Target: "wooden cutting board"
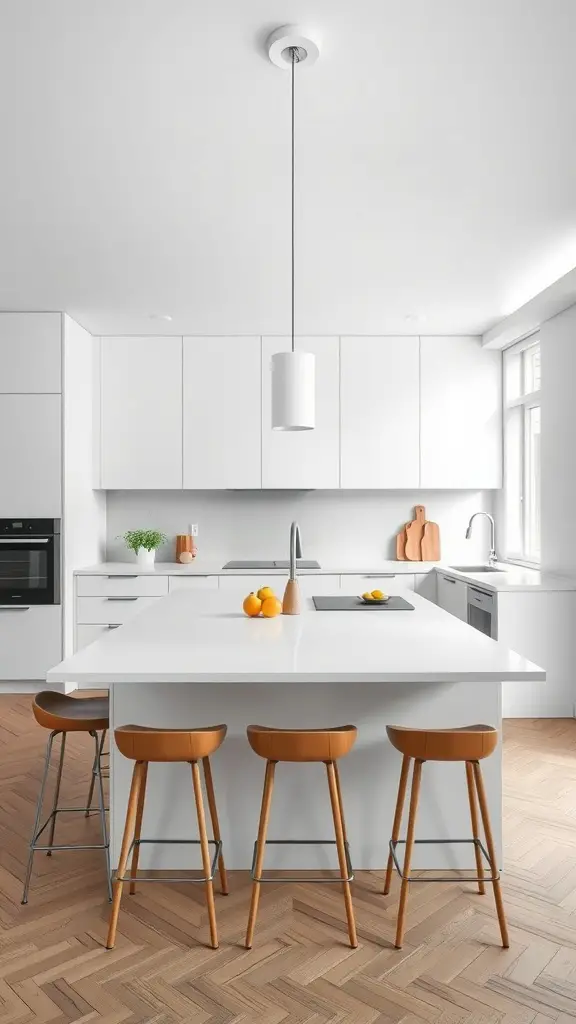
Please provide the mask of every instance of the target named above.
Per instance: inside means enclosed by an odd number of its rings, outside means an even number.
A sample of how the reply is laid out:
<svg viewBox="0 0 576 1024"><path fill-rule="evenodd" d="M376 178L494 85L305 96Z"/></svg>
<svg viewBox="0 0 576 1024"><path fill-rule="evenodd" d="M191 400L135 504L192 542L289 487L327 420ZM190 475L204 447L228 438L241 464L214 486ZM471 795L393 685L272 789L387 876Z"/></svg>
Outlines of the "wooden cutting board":
<svg viewBox="0 0 576 1024"><path fill-rule="evenodd" d="M415 519L406 525L403 530L398 533L396 540L396 560L427 561L438 561L440 557L440 545L439 528L437 524L426 520L425 507L420 505L415 507Z"/></svg>
<svg viewBox="0 0 576 1024"><path fill-rule="evenodd" d="M405 547L405 556L407 560L414 561L422 560L421 545L425 524L425 508L421 505L417 505L414 510L416 518L412 522L408 523L405 529L406 540Z"/></svg>

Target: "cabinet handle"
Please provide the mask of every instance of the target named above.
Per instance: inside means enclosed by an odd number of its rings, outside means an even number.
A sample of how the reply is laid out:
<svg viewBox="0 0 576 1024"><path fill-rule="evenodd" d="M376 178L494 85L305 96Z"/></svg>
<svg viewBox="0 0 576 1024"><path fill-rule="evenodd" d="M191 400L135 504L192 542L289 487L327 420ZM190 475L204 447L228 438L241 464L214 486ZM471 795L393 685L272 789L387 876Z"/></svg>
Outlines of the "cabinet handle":
<svg viewBox="0 0 576 1024"><path fill-rule="evenodd" d="M137 601L139 597L133 596L135 597L120 597L110 596L105 599L108 601Z"/></svg>
<svg viewBox="0 0 576 1024"><path fill-rule="evenodd" d="M0 612L7 612L14 611L16 612L21 611L25 611L30 610L30 606L9 605L7 606L0 606Z"/></svg>
<svg viewBox="0 0 576 1024"><path fill-rule="evenodd" d="M113 630L119 628L121 624L108 624L107 628L110 630Z"/></svg>
<svg viewBox="0 0 576 1024"><path fill-rule="evenodd" d="M455 584L457 582L454 578L446 577L441 577L444 581L451 584Z"/></svg>
<svg viewBox="0 0 576 1024"><path fill-rule="evenodd" d="M138 578L138 574L115 574L109 575L105 578L109 579L131 579Z"/></svg>
<svg viewBox="0 0 576 1024"><path fill-rule="evenodd" d="M363 578L370 579L378 579L391 578L395 578L397 574L393 573L380 573L378 574L366 574Z"/></svg>
<svg viewBox="0 0 576 1024"><path fill-rule="evenodd" d="M7 544L11 545L16 544L24 544L28 543L41 544L48 544L50 538L30 537L16 537L6 538L2 537L0 540L0 544Z"/></svg>

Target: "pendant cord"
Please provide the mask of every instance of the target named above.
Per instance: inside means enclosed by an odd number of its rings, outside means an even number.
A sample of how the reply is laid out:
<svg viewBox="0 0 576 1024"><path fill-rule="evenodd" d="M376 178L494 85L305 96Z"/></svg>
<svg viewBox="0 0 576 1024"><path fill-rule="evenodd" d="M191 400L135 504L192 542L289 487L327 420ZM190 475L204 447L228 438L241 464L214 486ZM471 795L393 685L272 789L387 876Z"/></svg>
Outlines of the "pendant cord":
<svg viewBox="0 0 576 1024"><path fill-rule="evenodd" d="M292 46L291 51L292 58L291 75L291 344L292 352L295 352L295 66L299 59L298 48Z"/></svg>

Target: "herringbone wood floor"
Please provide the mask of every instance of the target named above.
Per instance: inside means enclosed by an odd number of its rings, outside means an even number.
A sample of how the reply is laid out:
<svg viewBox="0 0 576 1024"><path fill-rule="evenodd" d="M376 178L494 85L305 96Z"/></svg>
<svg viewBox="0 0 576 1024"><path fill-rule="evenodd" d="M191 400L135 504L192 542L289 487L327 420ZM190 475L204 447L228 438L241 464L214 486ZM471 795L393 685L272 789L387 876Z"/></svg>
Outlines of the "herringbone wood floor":
<svg viewBox="0 0 576 1024"><path fill-rule="evenodd" d="M50 859L38 853L29 906L20 907L23 870L39 780L45 732L32 722L29 697L0 697L0 1022L84 1022L263 1024L461 1024L565 1024L576 1019L576 722L569 720L508 722L505 731L505 827L507 859L504 891L511 933L511 949L501 950L491 894L480 898L469 884L431 884L412 888L406 944L401 953L392 948L398 887L388 899L381 896L383 872L362 873L353 886L360 947L354 952L347 947L343 903L338 887L303 885L268 886L263 893L254 949L248 953L242 947L249 899L249 884L245 874L231 873L231 896L217 899L221 949L215 952L206 948L207 928L201 889L194 886L152 884L123 902L116 948L108 953L103 947L108 912L100 853L57 853ZM91 753L89 739L70 737L62 794L66 802L84 801ZM58 841L96 835L97 819L70 816L59 825Z"/></svg>

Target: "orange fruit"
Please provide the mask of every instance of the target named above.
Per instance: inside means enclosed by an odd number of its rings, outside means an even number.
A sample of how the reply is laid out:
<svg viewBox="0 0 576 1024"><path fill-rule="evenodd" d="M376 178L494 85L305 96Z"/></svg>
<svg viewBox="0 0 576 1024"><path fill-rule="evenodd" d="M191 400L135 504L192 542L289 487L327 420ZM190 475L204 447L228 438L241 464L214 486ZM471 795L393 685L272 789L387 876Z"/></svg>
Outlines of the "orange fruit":
<svg viewBox="0 0 576 1024"><path fill-rule="evenodd" d="M262 602L253 591L245 599L243 603L243 610L245 614L251 617L255 617L259 615L262 609Z"/></svg>
<svg viewBox="0 0 576 1024"><path fill-rule="evenodd" d="M274 617L282 612L282 604L278 598L273 596L271 597L267 597L262 603L262 614L266 617Z"/></svg>
<svg viewBox="0 0 576 1024"><path fill-rule="evenodd" d="M257 596L262 602L268 598L276 597L273 590L270 586L266 586L261 588L257 592Z"/></svg>

